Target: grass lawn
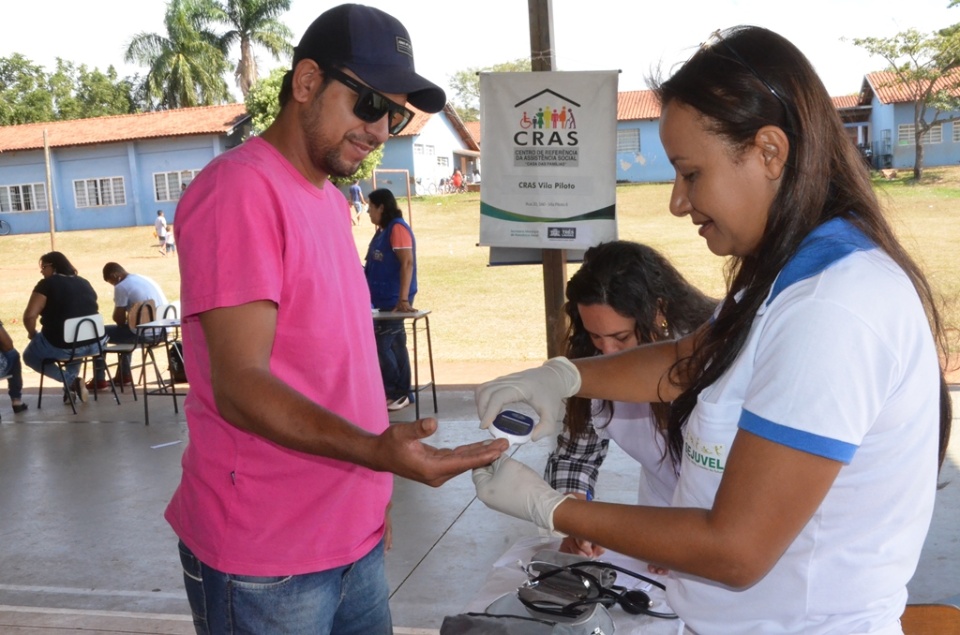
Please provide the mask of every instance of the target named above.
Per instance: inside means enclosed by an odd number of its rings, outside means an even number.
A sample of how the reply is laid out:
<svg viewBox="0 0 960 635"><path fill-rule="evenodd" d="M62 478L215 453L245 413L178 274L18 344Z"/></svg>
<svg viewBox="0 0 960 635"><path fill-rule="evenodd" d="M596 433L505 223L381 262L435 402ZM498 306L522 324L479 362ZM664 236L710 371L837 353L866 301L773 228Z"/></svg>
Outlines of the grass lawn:
<svg viewBox="0 0 960 635"><path fill-rule="evenodd" d="M462 365L484 368L482 376L468 378L477 381L495 376L498 370L533 365L546 356L542 268L538 265L487 267L487 249L476 247L479 231L479 193L420 198L412 202L413 225L417 240L420 291L415 306L432 310L431 323L439 383L452 383L442 369ZM956 254L960 241L960 168L927 168L925 184L915 185L906 179L876 182L880 198L903 242L924 268L939 295L948 325L960 326L960 273ZM617 195L620 238L645 242L666 254L687 277L708 293L720 298L724 289L723 259L711 254L688 219L677 219L666 211L671 187L667 184L619 185ZM100 295L100 310L108 321L112 310L112 287L102 280L101 265L114 259L130 271L155 278L171 300L179 298L179 274L176 259L159 255L151 227L142 227L57 233L56 249L65 253ZM28 341L20 320L31 290L39 278L38 256L51 250L49 234L0 236L3 283L0 287L0 317L22 351ZM364 254L373 229L366 219L353 230L359 254ZM570 263L566 273L571 276L579 265Z"/></svg>

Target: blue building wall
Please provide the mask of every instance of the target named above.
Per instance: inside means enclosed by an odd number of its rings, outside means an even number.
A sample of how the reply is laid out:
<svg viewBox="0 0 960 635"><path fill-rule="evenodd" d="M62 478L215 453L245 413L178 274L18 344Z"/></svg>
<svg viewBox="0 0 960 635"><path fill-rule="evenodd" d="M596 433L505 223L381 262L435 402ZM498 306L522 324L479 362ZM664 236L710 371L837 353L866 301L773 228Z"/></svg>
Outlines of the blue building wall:
<svg viewBox="0 0 960 635"><path fill-rule="evenodd" d="M618 122L617 130L640 129L640 149L639 153L629 152L618 152L616 156L616 163L617 169L616 178L617 182L656 182L671 181L674 177L674 169L667 158L659 136L659 120L632 120Z"/></svg>
<svg viewBox="0 0 960 635"><path fill-rule="evenodd" d="M51 149L50 157L53 197L48 192L48 201L53 200L56 231L65 231L100 228L152 225L157 210L163 210L169 222L175 222L176 201L157 202L154 184L154 173L201 169L214 157L238 142L238 138L222 135L202 135L193 137L156 139ZM42 183L46 189L46 168L42 149L0 153L0 186ZM78 208L73 183L78 180L111 178L122 177L124 200L122 204ZM11 224L14 234L49 232L49 211L45 209L25 212L7 212L0 215Z"/></svg>
<svg viewBox="0 0 960 635"><path fill-rule="evenodd" d="M899 139L899 126L903 124L914 124L914 108L913 103L883 104L875 96L873 100L870 119L872 143L874 154L874 167L881 168L913 169L916 157L916 148L912 141ZM923 163L925 167L957 164L960 159L960 142L953 142L953 129L957 122L941 123L942 135L939 143L925 143ZM960 112L950 112L939 115L943 118L960 115ZM928 119L933 115L929 114Z"/></svg>

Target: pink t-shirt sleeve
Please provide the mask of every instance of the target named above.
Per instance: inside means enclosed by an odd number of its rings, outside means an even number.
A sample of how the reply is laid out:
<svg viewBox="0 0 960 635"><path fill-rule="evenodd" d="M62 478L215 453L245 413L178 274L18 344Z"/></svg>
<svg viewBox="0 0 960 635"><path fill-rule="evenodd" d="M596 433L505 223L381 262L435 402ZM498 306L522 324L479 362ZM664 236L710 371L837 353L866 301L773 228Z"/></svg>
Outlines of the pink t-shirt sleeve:
<svg viewBox="0 0 960 635"><path fill-rule="evenodd" d="M256 186L265 179L262 174L243 164L221 165L212 166L214 186L189 192L197 196L190 201L193 213L176 224L177 241L180 247L181 287L182 314L187 318L212 309L266 300L278 303L283 266L283 242L280 222L264 222L264 210L274 207L267 198L270 188ZM247 187L234 187L238 183L245 183ZM249 236L256 236L256 241L249 241Z"/></svg>

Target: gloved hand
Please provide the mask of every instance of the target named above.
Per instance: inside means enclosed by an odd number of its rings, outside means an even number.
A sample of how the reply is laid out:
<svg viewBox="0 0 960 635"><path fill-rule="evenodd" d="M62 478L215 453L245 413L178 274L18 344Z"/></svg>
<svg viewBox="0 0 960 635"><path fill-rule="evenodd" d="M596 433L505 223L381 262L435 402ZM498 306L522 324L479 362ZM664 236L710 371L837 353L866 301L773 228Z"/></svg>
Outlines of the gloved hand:
<svg viewBox="0 0 960 635"><path fill-rule="evenodd" d="M539 474L524 464L504 455L490 465L474 469L472 475L478 498L490 508L514 517L532 522L542 528L554 533L553 515L557 506L572 495L559 493L547 484Z"/></svg>
<svg viewBox="0 0 960 635"><path fill-rule="evenodd" d="M479 385L476 390L476 400L481 421L480 428L487 429L502 409L508 404L522 402L532 406L539 415L539 421L531 433L533 442L548 436L554 436L561 431L563 406L563 400L578 393L581 385L580 373L571 361L564 357L554 357L539 367L507 375Z"/></svg>

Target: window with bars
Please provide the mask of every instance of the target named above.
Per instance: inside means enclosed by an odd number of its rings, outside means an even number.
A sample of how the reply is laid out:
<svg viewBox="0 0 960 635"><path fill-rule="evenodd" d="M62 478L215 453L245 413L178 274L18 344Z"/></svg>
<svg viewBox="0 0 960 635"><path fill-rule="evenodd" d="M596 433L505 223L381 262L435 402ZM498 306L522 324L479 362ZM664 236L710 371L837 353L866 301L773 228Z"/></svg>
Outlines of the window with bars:
<svg viewBox="0 0 960 635"><path fill-rule="evenodd" d="M155 198L155 202L178 201L184 188L196 177L200 170L197 168L188 170L154 173Z"/></svg>
<svg viewBox="0 0 960 635"><path fill-rule="evenodd" d="M76 206L80 208L112 206L126 205L123 177L108 177L106 178L78 180L73 181Z"/></svg>
<svg viewBox="0 0 960 635"><path fill-rule="evenodd" d="M45 183L33 183L32 184L0 185L0 212L19 212L48 210Z"/></svg>
<svg viewBox="0 0 960 635"><path fill-rule="evenodd" d="M915 124L900 124L898 127L898 141L900 145L915 145ZM942 123L931 127L931 128L921 136L921 143L924 145L937 144L942 143Z"/></svg>
<svg viewBox="0 0 960 635"><path fill-rule="evenodd" d="M640 150L640 129L626 129L617 131L617 152L629 152L638 153Z"/></svg>
<svg viewBox="0 0 960 635"><path fill-rule="evenodd" d="M450 158L445 156L437 156L437 166L448 167L450 166Z"/></svg>

